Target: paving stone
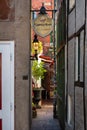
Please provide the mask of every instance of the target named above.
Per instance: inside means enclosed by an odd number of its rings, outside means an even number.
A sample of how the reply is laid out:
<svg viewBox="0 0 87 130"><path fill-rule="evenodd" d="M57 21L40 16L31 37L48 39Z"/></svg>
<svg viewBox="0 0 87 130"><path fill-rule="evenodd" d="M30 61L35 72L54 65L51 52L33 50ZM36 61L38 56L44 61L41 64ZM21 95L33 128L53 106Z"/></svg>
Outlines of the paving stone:
<svg viewBox="0 0 87 130"><path fill-rule="evenodd" d="M53 105L48 103L49 105L46 104L42 105L41 109L37 109L37 116L38 117L34 118L33 117L32 124L31 130L62 130L60 128L59 121L58 120L53 118Z"/></svg>

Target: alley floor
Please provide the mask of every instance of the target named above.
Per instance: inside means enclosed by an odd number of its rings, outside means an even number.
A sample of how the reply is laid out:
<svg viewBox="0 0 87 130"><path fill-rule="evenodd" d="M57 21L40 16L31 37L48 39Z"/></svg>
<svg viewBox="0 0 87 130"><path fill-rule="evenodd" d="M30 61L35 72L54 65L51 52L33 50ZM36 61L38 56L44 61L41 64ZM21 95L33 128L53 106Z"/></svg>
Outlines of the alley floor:
<svg viewBox="0 0 87 130"><path fill-rule="evenodd" d="M47 102L49 101L45 102L42 104L42 105L41 109L37 109L37 116L38 117L34 118L33 117L32 124L31 130L61 130L60 127L58 120L53 118L53 106L52 102Z"/></svg>

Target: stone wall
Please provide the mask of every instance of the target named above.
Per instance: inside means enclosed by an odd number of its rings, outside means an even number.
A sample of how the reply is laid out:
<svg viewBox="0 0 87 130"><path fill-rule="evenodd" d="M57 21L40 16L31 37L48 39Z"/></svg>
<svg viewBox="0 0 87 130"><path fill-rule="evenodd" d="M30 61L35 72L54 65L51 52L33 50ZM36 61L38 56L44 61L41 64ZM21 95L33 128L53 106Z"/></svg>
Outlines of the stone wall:
<svg viewBox="0 0 87 130"><path fill-rule="evenodd" d="M85 105L86 112L85 117L86 115L86 130L87 128L87 79L86 81L87 77L87 1L86 3L86 31L85 44L85 64L86 62L85 67L85 103L86 107Z"/></svg>
<svg viewBox="0 0 87 130"><path fill-rule="evenodd" d="M0 40L7 41L13 40L15 43L15 64L15 77L14 75L15 83L15 89L14 87L15 93L15 130L29 130L29 125L31 118L31 108L29 105L31 104L31 100L29 97L31 93L29 87L30 89L30 83L29 81L30 77L29 72L30 74L30 64L29 60L30 46L30 35L31 37L30 30L30 7L30 1L28 0L14 0L14 18L8 20L2 19L0 23ZM27 77L26 79L23 77Z"/></svg>

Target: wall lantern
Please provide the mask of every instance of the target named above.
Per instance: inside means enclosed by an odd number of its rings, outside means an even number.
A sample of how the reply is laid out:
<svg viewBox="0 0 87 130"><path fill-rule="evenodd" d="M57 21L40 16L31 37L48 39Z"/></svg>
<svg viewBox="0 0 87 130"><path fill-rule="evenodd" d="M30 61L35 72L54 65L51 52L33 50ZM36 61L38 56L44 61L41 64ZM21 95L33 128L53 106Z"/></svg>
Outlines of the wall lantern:
<svg viewBox="0 0 87 130"><path fill-rule="evenodd" d="M41 54L43 49L42 44L43 43L39 41L36 34L34 36L34 40L32 42L31 49L32 57L31 55L32 59L33 60L38 60L38 54Z"/></svg>
<svg viewBox="0 0 87 130"><path fill-rule="evenodd" d="M34 36L33 44L32 42L35 53L34 56L37 61L38 59L38 55L37 50L38 52L38 46L39 42L38 41L36 33Z"/></svg>

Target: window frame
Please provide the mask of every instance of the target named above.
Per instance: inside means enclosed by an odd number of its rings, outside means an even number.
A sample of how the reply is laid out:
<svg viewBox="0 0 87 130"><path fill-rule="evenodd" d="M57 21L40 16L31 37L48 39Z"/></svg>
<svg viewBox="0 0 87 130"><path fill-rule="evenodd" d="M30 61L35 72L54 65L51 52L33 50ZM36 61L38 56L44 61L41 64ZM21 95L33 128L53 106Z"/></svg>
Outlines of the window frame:
<svg viewBox="0 0 87 130"><path fill-rule="evenodd" d="M72 7L70 9L70 0L68 0L68 13L71 13L75 7L75 0L74 1L74 3Z"/></svg>
<svg viewBox="0 0 87 130"><path fill-rule="evenodd" d="M75 54L75 58L76 56L75 61L75 81L80 81L80 33L77 37L76 35L76 46L75 49L76 47L75 52L76 50Z"/></svg>

